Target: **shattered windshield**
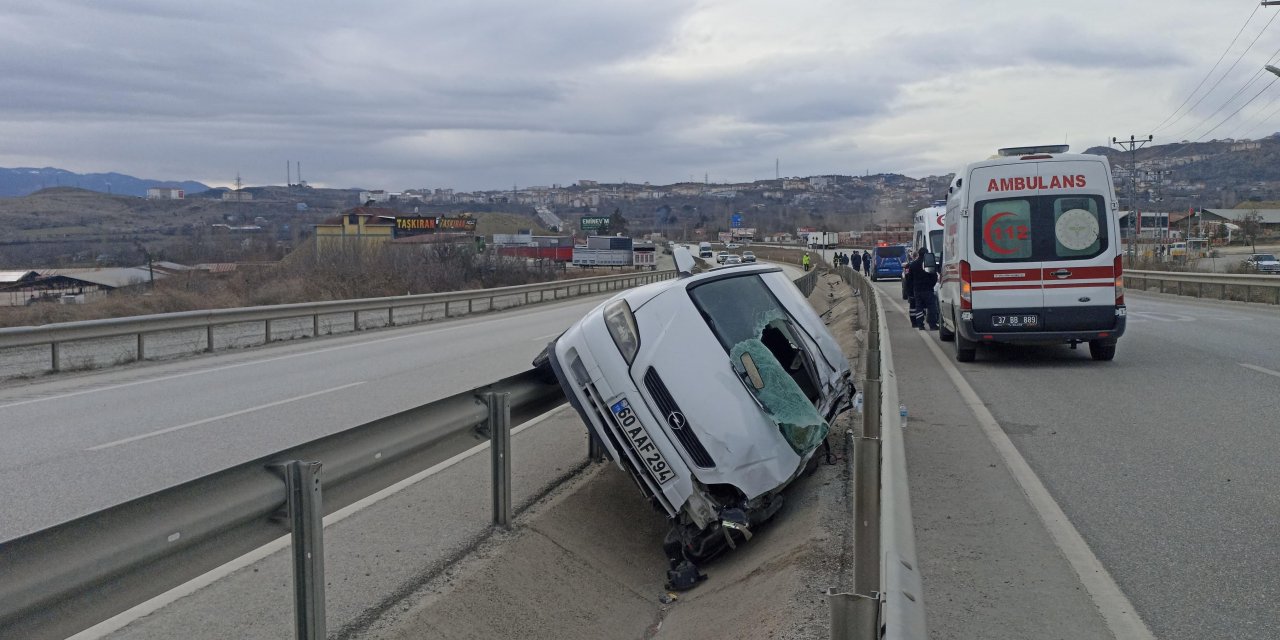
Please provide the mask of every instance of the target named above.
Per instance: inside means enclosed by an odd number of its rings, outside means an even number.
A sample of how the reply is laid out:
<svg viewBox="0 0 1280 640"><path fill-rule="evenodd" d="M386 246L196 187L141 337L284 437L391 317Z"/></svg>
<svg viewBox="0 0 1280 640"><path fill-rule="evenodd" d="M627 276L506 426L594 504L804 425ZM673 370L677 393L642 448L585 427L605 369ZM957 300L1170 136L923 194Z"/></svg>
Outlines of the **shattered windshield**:
<svg viewBox="0 0 1280 640"><path fill-rule="evenodd" d="M700 313L729 355L735 371L749 380L747 362L753 367L757 382L747 385L796 453L809 452L826 437L829 427L814 407L821 394L813 363L792 327L791 319L757 274L711 281L691 289L689 293Z"/></svg>

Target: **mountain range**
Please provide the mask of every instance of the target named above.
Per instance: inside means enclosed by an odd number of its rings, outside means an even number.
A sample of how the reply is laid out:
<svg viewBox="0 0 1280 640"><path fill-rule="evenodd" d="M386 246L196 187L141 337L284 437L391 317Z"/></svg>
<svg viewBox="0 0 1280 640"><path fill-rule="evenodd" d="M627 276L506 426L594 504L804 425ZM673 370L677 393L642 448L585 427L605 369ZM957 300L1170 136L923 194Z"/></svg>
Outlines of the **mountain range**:
<svg viewBox="0 0 1280 640"><path fill-rule="evenodd" d="M23 167L13 168L0 168L0 197L18 197L25 196L45 188L61 186L74 187L111 194L145 197L148 187L163 187L183 189L188 195L208 190L208 186L196 181L168 181L140 178L118 173L100 173L80 174L52 167L38 168Z"/></svg>

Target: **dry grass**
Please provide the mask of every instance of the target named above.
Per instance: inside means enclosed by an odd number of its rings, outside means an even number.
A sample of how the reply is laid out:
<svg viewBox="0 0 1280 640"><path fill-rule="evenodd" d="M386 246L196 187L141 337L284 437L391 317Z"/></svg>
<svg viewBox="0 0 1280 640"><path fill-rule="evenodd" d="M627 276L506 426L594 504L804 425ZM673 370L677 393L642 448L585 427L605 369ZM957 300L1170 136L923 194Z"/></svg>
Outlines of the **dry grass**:
<svg viewBox="0 0 1280 640"><path fill-rule="evenodd" d="M377 297L489 288L555 280L560 273L551 265L538 266L486 254L477 256L471 247L463 245L409 245L381 250L333 251L319 257L310 252L274 267L235 271L227 277L190 272L157 281L154 289L122 290L87 304L42 304L0 308L0 326L33 326L53 323L196 310Z"/></svg>

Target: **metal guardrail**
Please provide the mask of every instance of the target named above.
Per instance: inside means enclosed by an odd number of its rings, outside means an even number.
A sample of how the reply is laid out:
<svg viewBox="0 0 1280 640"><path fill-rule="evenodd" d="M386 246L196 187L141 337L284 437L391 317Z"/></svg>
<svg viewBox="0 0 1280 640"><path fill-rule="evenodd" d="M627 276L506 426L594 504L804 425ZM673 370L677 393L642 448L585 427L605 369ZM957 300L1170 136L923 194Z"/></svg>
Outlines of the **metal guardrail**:
<svg viewBox="0 0 1280 640"><path fill-rule="evenodd" d="M1258 302L1268 302L1272 304L1280 304L1280 276L1260 274L1225 274L1190 272L1175 272L1136 270L1125 270L1124 275L1126 288L1139 289L1145 291L1151 290L1153 281L1161 293L1173 293L1186 296L1205 297L1205 289L1207 285L1211 294L1216 293L1218 299L1228 299L1228 288L1243 289L1244 302L1254 302L1254 291L1269 292L1270 300L1263 300L1261 295ZM1168 291L1170 284L1174 285L1174 291Z"/></svg>
<svg viewBox="0 0 1280 640"><path fill-rule="evenodd" d="M342 508L488 439L491 446L493 525L508 528L512 519L511 491L510 428L564 402L560 385L540 370L529 371L302 444L0 544L0 638L66 638L266 544L286 533L292 536L296 638L323 639L326 633L322 516ZM814 286L816 270L794 281Z"/></svg>
<svg viewBox="0 0 1280 640"><path fill-rule="evenodd" d="M813 268L803 276L793 281L806 298L811 295L816 285L817 274L818 272L816 268Z"/></svg>
<svg viewBox="0 0 1280 640"><path fill-rule="evenodd" d="M877 291L861 273L847 266L835 269L851 287L862 294L864 317L868 319L865 368L863 422L860 435L850 434L853 464L855 532L853 592L841 593L829 589L832 638L852 640L924 640L927 636L922 585L915 550L902 429L905 417L900 414L896 376L885 316Z"/></svg>
<svg viewBox="0 0 1280 640"><path fill-rule="evenodd" d="M294 447L36 532L0 544L0 638L65 638L289 533L293 534L295 605L298 638L324 638L324 584L320 518L488 439L494 439L494 523L502 527L511 522L509 428L565 401L559 384L535 369ZM323 510L320 503L320 468L323 472Z"/></svg>
<svg viewBox="0 0 1280 640"><path fill-rule="evenodd" d="M466 313L476 312L476 301L488 301L481 311L494 310L495 300L523 296L523 304L529 304L531 294L538 294L536 302L544 301L546 292L553 293L553 299L581 295L626 288L677 276L675 270L664 270L465 291L376 298L193 311L50 324L41 326L0 328L0 349L50 344L51 371L60 371L60 345L65 342L137 335L136 360L146 359L145 335L161 331L206 329L205 351L214 351L213 329L218 326L249 322L264 322L265 342L272 342L272 321L312 316L312 337L320 335L320 316L353 313L355 331L360 329L360 313L365 312L385 312L388 326L395 326L395 309L443 304L446 317L450 317L451 305L466 303Z"/></svg>

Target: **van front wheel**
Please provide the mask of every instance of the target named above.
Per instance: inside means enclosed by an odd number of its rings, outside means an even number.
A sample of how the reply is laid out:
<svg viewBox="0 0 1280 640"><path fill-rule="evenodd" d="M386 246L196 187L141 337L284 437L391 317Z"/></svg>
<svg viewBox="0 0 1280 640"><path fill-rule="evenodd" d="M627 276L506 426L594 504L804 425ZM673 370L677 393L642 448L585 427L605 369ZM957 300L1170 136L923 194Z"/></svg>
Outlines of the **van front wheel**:
<svg viewBox="0 0 1280 640"><path fill-rule="evenodd" d="M1117 345L1115 341L1091 340L1089 343L1090 356L1097 361L1110 361L1114 359Z"/></svg>

